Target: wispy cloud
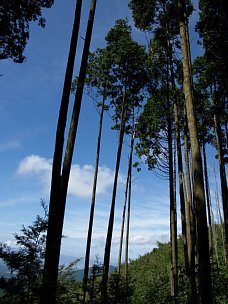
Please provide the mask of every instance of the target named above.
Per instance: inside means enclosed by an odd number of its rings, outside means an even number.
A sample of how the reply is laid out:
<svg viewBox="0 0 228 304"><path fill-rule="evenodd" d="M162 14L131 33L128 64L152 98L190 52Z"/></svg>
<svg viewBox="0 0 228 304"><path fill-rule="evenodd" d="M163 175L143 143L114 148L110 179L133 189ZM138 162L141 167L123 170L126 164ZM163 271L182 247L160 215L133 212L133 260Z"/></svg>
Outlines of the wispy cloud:
<svg viewBox="0 0 228 304"><path fill-rule="evenodd" d="M16 174L22 176L37 177L42 185L44 191L48 193L50 188L51 174L52 164L52 160L36 155L30 155L22 159L17 170ZM90 164L85 164L81 166L77 164L73 164L71 170L68 192L71 195L76 196L82 198L87 198L91 196L92 190L94 171L94 167ZM112 185L113 184L114 172L106 166L100 166L99 169L98 179L97 186L97 194L105 194ZM120 175L119 183L124 183L124 178Z"/></svg>
<svg viewBox="0 0 228 304"><path fill-rule="evenodd" d="M8 141L1 143L0 144L0 152L5 152L11 150L13 150L21 148L21 144L18 141L14 140L10 140L12 141Z"/></svg>

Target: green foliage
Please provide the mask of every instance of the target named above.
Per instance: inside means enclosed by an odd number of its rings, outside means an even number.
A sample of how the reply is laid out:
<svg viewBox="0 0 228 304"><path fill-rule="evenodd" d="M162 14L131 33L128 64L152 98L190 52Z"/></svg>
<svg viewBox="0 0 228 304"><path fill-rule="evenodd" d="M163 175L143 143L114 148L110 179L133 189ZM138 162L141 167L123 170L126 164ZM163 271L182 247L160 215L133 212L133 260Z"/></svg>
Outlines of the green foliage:
<svg viewBox="0 0 228 304"><path fill-rule="evenodd" d="M80 297L81 295L80 290L81 284L75 278L75 267L79 261L79 259L78 259L65 266L66 265L60 266L58 277L57 289L56 298L57 304L75 304L80 303Z"/></svg>
<svg viewBox="0 0 228 304"><path fill-rule="evenodd" d="M35 299L38 298L41 280L44 255L46 237L47 223L47 207L42 199L41 204L44 211L44 216L42 217L38 215L32 225L27 226L29 227L22 226L21 233L20 235L16 233L14 235L18 249L12 249L8 246L6 244L0 243L0 258L5 262L11 273L11 278L7 279L1 278L1 283L0 287L2 291L2 296L0 299L0 303L35 303Z"/></svg>
<svg viewBox="0 0 228 304"><path fill-rule="evenodd" d="M200 139L204 138L204 142L210 143L216 147L213 115L216 114L221 124L221 137L223 148L223 156L225 161L228 153L227 148L226 130L226 126L228 119L228 115L225 103L225 94L222 86L218 85L221 81L220 74L218 74L216 68L214 64L208 61L206 55L196 58L193 64L194 86L194 95L198 122Z"/></svg>
<svg viewBox="0 0 228 304"><path fill-rule="evenodd" d="M213 65L216 70L216 74L221 77L221 82L227 86L228 76L228 27L227 23L224 18L224 8L221 1L205 0L199 0L200 15L200 19L196 26L196 29L203 40L203 44L205 49L205 53L206 59L208 63Z"/></svg>
<svg viewBox="0 0 228 304"><path fill-rule="evenodd" d="M154 16L155 14L155 6L156 0L151 1L151 0L142 1L140 0L131 0L129 4L129 7L132 11L133 18L135 22L135 26L143 30L147 30L151 28L151 24Z"/></svg>
<svg viewBox="0 0 228 304"><path fill-rule="evenodd" d="M171 298L170 293L170 279L169 275L170 271L170 243L158 243L156 247L152 252L140 257L137 259L129 263L129 282L132 289L131 304L148 304L152 303L163 304L174 303L174 299ZM215 262L211 263L212 268L213 290L214 299L216 304L228 304L228 273L227 266L225 266L221 236L219 234L221 230L219 225L216 225L218 243L219 261L219 265ZM184 263L183 238L179 236L178 243L178 278L179 292L177 302L179 304L188 303L189 283L186 274ZM196 274L198 270L196 266Z"/></svg>
<svg viewBox="0 0 228 304"><path fill-rule="evenodd" d="M139 140L136 146L136 151L139 157L145 160L149 170L158 169L159 174L163 177L168 177L168 148L167 144L168 140L167 125L168 116L170 111L172 111L172 106L167 104L167 91L166 86L162 86L151 94L146 103L142 112L139 117L137 125L137 136Z"/></svg>
<svg viewBox="0 0 228 304"><path fill-rule="evenodd" d="M120 304L131 303L132 289L130 285L126 282L125 272L123 266L123 271L119 274L115 271L110 274L108 284L108 302L109 304L113 304L117 303Z"/></svg>
<svg viewBox="0 0 228 304"><path fill-rule="evenodd" d="M42 8L50 8L55 0L41 0L37 1L31 0L11 0L9 1L1 1L0 8L0 59L12 58L14 62L21 63L25 60L25 56L23 54L26 45L29 38L29 28L30 22L34 21L38 21L38 26L45 27L45 20L42 16Z"/></svg>

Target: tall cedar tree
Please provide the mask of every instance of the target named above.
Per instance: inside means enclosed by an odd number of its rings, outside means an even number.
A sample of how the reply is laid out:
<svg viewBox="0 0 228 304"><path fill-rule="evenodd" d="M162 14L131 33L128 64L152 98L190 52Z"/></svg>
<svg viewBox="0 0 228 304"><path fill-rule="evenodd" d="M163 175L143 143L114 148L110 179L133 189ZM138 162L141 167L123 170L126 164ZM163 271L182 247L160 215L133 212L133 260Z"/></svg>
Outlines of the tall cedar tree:
<svg viewBox="0 0 228 304"><path fill-rule="evenodd" d="M211 276L209 249L208 233L206 213L206 207L204 189L203 171L200 147L198 135L196 116L194 106L192 79L191 67L190 65L191 61L188 28L188 21L186 15L186 4L185 0L179 0L179 15L182 57L184 84L184 91L188 125L190 137L192 156L193 187L194 200L196 211L197 240L199 260L199 287L202 304L208 304L213 303L212 293Z"/></svg>
<svg viewBox="0 0 228 304"><path fill-rule="evenodd" d="M61 242L66 200L70 171L72 160L75 140L76 138L77 129L80 112L84 84L85 80L87 63L92 33L94 18L96 7L96 0L92 0L88 20L86 34L83 51L77 87L72 115L66 148L62 169L61 175L54 176L54 182L52 181L51 195L54 196L50 198L49 219L48 226L46 250L43 281L43 291L41 297L41 304L52 304L56 303L56 288L58 273L58 268L60 253ZM60 166L58 162L57 166ZM60 167L57 168L60 170Z"/></svg>
<svg viewBox="0 0 228 304"><path fill-rule="evenodd" d="M140 93L145 83L146 78L145 63L146 56L144 48L131 39L131 30L126 20L117 20L114 27L109 32L106 37L107 45L106 50L111 63L111 67L109 73L115 78L113 84L114 89L119 88L119 92L116 97L113 97L112 103L115 108L115 113L114 118L117 124L116 126L119 130L119 140L116 161L116 165L110 212L106 241L103 268L102 287L102 303L107 303L107 290L110 255L114 220L115 206L117 187L118 176L122 149L124 134L126 130L126 124L133 107L137 106L142 97Z"/></svg>
<svg viewBox="0 0 228 304"><path fill-rule="evenodd" d="M92 192L91 205L87 238L86 250L85 259L84 269L83 284L83 303L85 303L87 287L89 268L90 252L92 236L93 224L95 206L97 182L99 166L100 151L102 130L103 124L103 119L104 111L109 108L105 104L109 90L111 87L110 80L112 80L108 76L108 65L107 60L106 53L103 49L99 49L94 53L90 53L87 70L86 81L86 85L88 89L88 94L90 94L90 90L95 89L95 96L98 98L102 98L102 102L97 105L101 108L100 113L98 136L97 141L97 145L95 167L93 185ZM77 87L77 78L74 83Z"/></svg>
<svg viewBox="0 0 228 304"><path fill-rule="evenodd" d="M226 1L211 1L199 0L200 15L200 19L196 27L199 34L202 39L205 50L205 57L207 65L210 67L210 71L212 75L211 91L213 92L212 97L212 109L214 117L214 124L220 171L220 176L222 197L224 218L226 239L226 254L228 260L228 196L227 181L225 167L225 156L227 153L227 144L228 140L227 135L227 115L226 104L228 96L228 42L227 5ZM223 129L223 125L226 130L226 139L224 143Z"/></svg>
<svg viewBox="0 0 228 304"><path fill-rule="evenodd" d="M179 46L178 39L179 29L177 7L177 3L174 1L150 1L145 3L146 9L141 7L140 1L136 0L132 0L130 3L130 7L132 10L135 23L141 30L152 30L154 34L154 38L153 43L150 44L150 48L151 54L155 53L163 52L163 58L159 64L165 68L167 87L167 98L173 98L175 118L175 127L177 143L178 166L180 189L181 212L182 216L182 230L185 241L186 269L188 273L188 260L186 230L187 225L187 231L190 231L190 225L189 220L186 226L184 192L183 171L182 158L180 140L178 115L177 102L177 94L175 86L174 64L173 53L173 49ZM175 217L172 215L176 213L175 208L171 202L171 220L172 222L171 227L172 267L173 277L171 286L173 290L178 290L173 286L177 285L177 276L173 273L177 271L177 266L175 262L176 251L175 246L176 238ZM154 62L152 68L154 71L151 76L156 79L159 79L160 75L158 66L158 62ZM167 120L168 124L167 126L170 132L169 139L172 142L172 117L171 110L169 108L170 114ZM169 96L169 81L171 81L172 92L171 96ZM156 86L159 82L153 79L151 82ZM191 6L188 6L188 14L190 14L192 10ZM169 147L171 162L172 160L171 146ZM173 197L173 192L171 187L170 195ZM191 247L191 240L189 236L189 247ZM150 94L154 94L154 90L152 89ZM170 179L173 180L173 178L170 174ZM186 205L189 210L190 206ZM153 55L155 56L159 57L159 55ZM161 113L159 110L158 115Z"/></svg>

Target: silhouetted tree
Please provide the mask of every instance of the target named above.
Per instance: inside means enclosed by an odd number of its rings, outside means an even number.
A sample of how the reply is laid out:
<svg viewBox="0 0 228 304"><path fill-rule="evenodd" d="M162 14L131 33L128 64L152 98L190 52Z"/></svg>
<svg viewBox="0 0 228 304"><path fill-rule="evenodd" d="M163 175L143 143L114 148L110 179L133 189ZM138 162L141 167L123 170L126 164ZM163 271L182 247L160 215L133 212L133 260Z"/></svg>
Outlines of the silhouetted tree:
<svg viewBox="0 0 228 304"><path fill-rule="evenodd" d="M5 59L12 58L14 62L21 63L26 59L23 53L29 38L30 23L33 21L37 21L39 26L45 27L45 20L42 14L42 8L50 8L53 4L55 0L42 0L36 1L30 0L26 1L22 0L12 0L8 1L2 0L0 4L0 59Z"/></svg>

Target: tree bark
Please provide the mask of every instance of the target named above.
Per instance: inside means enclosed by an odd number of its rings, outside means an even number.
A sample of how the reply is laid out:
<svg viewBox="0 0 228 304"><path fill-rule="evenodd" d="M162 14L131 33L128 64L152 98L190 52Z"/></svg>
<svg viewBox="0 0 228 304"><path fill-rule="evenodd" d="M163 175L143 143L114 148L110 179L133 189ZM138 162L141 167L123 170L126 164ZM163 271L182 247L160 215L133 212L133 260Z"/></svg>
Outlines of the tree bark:
<svg viewBox="0 0 228 304"><path fill-rule="evenodd" d="M199 140L198 137L197 124L194 106L193 95L192 79L190 61L190 52L188 42L188 28L186 16L185 5L186 5L185 0L179 0L180 26L181 45L182 51L182 58L184 82L184 89L185 101L190 138L192 155L193 185L193 194L196 208L197 228L198 242L199 264L199 287L202 304L213 304L211 279L210 262L208 240L208 235L204 189L203 172L202 163Z"/></svg>
<svg viewBox="0 0 228 304"><path fill-rule="evenodd" d="M126 293L126 303L128 303L128 284L129 286L128 277L128 272L129 254L128 256L129 250L129 243L130 225L130 221L131 203L131 197L132 179L132 165L133 147L132 149L131 158L130 160L131 164L129 164L130 171L129 174L129 181L128 198L127 217L126 233L126 237L125 256L125 275ZM134 145L134 133L133 136L132 141L133 139L132 148Z"/></svg>
<svg viewBox="0 0 228 304"><path fill-rule="evenodd" d="M102 99L100 118L99 123L99 127L97 144L96 159L94 176L93 185L92 196L90 213L89 226L88 230L87 241L85 259L84 269L83 286L83 303L85 303L86 292L88 279L89 264L90 254L91 243L93 224L94 214L95 204L96 194L97 182L99 163L100 152L101 138L102 128L103 122L103 118L105 102L105 96L103 96L103 101Z"/></svg>
<svg viewBox="0 0 228 304"><path fill-rule="evenodd" d="M202 142L203 160L204 166L204 170L205 188L206 195L207 211L208 222L209 228L208 226L209 232L209 249L211 254L213 254L212 249L212 224L210 208L210 194L209 183L207 166L207 162L205 144L204 140L203 138Z"/></svg>
<svg viewBox="0 0 228 304"><path fill-rule="evenodd" d="M59 260L63 225L65 210L67 191L74 146L76 136L77 128L81 105L84 84L88 57L91 38L96 5L96 0L92 0L88 21L86 35L83 52L78 82L77 90L76 90L74 106L73 110L68 138L62 170L62 175L56 176L53 182L51 193L52 197L50 198L49 219L47 235L46 250L43 280L43 288L41 298L41 304L56 304L56 292ZM59 172L60 168L58 168Z"/></svg>
<svg viewBox="0 0 228 304"><path fill-rule="evenodd" d="M123 141L125 128L126 114L127 110L126 99L126 93L124 90L123 97L121 115L121 120L119 134L118 150L117 151L116 164L114 182L113 186L112 199L111 205L110 212L108 227L106 239L104 258L103 267L102 283L101 298L101 303L106 304L107 304L107 296L108 276L109 270L110 256L112 237L114 220L115 206L116 198L117 186L120 163L120 162L122 151Z"/></svg>
<svg viewBox="0 0 228 304"><path fill-rule="evenodd" d="M171 295L174 299L176 304L178 293L178 259L177 238L177 223L176 204L176 200L174 186L174 179L173 156L173 152L172 129L172 119L170 111L169 91L168 72L168 65L167 68L167 100L168 112L167 116L168 136L168 149L169 183L170 205L170 231L171 253Z"/></svg>
<svg viewBox="0 0 228 304"><path fill-rule="evenodd" d="M120 240L119 253L118 257L117 276L116 290L115 303L117 303L119 288L120 270L121 266L122 250L123 242L124 228L127 203L128 201L128 207L126 236L126 247L128 247L128 242L127 238L129 238L129 223L130 209L129 208L130 202L128 197L132 195L128 192L131 190L129 183L131 180L132 162L134 143L134 132L135 134L134 127L134 123L133 121L132 130L131 141L130 146L130 150L128 166L127 178L125 192L124 202L122 218L121 231ZM125 271L127 266L126 259L127 259L125 256ZM126 249L125 251L126 255L127 255Z"/></svg>
<svg viewBox="0 0 228 304"><path fill-rule="evenodd" d="M218 156L219 163L220 177L221 186L222 200L224 218L225 234L226 255L226 260L228 260L228 194L227 183L225 167L224 162L224 156L222 144L222 134L220 120L219 116L219 112L217 96L216 87L212 99L214 111L214 125L215 129L216 141Z"/></svg>

